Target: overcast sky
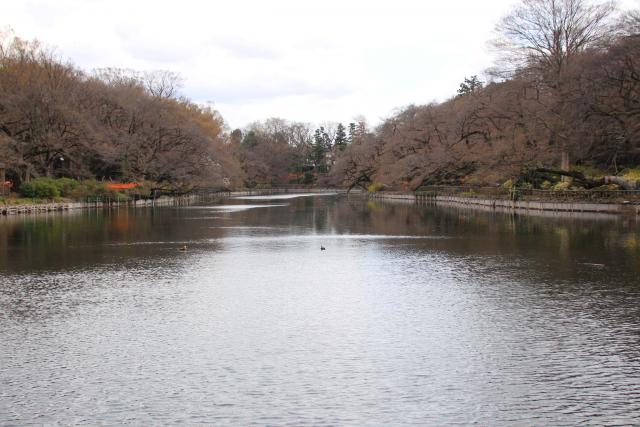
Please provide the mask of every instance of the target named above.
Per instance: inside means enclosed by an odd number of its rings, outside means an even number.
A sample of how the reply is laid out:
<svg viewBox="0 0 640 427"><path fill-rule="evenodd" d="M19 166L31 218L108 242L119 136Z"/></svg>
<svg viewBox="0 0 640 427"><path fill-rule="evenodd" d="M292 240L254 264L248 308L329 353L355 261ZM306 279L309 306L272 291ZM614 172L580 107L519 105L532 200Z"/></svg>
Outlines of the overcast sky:
<svg viewBox="0 0 640 427"><path fill-rule="evenodd" d="M312 122L335 121L347 122L362 114L372 125L390 115L394 109L413 103L422 104L451 97L465 76L482 73L492 62L486 44L498 19L514 4L515 0L419 0L367 1L329 0L315 1L289 0L238 0L216 1L177 0L2 0L0 28L9 26L22 38L37 38L57 48L60 54L86 70L102 67L132 68L140 70L165 69L179 72L185 80L183 94L197 102L212 102L221 113L230 127L241 127L252 121L273 117ZM623 5L636 5L635 0L622 0Z"/></svg>

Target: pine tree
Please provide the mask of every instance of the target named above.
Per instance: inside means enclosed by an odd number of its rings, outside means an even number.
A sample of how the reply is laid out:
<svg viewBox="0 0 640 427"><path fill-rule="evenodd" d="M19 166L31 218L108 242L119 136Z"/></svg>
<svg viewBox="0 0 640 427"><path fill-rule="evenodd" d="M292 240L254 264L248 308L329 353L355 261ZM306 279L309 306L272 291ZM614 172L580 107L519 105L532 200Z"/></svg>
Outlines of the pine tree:
<svg viewBox="0 0 640 427"><path fill-rule="evenodd" d="M337 148L341 151L345 151L347 144L347 139L346 130L343 124L341 123L340 122L337 126L336 134L334 143Z"/></svg>
<svg viewBox="0 0 640 427"><path fill-rule="evenodd" d="M325 167L325 162L327 149L326 148L324 135L323 134L325 129L321 127L320 129L316 129L314 133L314 141L312 147L312 155L314 164L318 170L324 171Z"/></svg>
<svg viewBox="0 0 640 427"><path fill-rule="evenodd" d="M483 87L483 82L478 79L477 75L474 75L469 78L465 77L463 82L460 85L457 91L459 96L461 96L475 92Z"/></svg>
<svg viewBox="0 0 640 427"><path fill-rule="evenodd" d="M251 130L248 132L243 136L242 143L245 147L251 148L255 147L258 143L258 138L256 132L253 130Z"/></svg>

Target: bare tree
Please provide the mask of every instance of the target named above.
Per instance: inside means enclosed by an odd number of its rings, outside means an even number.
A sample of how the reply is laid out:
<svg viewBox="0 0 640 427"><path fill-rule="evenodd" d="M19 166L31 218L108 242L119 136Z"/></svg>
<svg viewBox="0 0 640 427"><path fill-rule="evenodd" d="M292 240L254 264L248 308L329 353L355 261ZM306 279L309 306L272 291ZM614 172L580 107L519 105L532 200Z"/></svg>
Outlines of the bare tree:
<svg viewBox="0 0 640 427"><path fill-rule="evenodd" d="M160 98L173 98L177 96L178 92L183 87L183 78L178 73L165 70L156 70L152 71L147 71L142 74L141 79L144 85L151 95Z"/></svg>
<svg viewBox="0 0 640 427"><path fill-rule="evenodd" d="M501 19L496 27L497 38L490 42L498 54L497 68L492 71L509 76L516 70L532 68L545 72L551 71L559 74L575 55L590 47L596 46L608 39L607 22L615 8L612 1L596 4L588 0L523 0L512 11Z"/></svg>
<svg viewBox="0 0 640 427"><path fill-rule="evenodd" d="M301 149L308 148L311 144L313 140L313 134L311 125L309 123L297 122L293 122L288 126L289 132L289 141L290 145Z"/></svg>
<svg viewBox="0 0 640 427"><path fill-rule="evenodd" d="M572 88L571 82L564 75L567 68L577 56L589 48L606 47L610 38L609 19L615 9L613 2L595 3L589 0L523 0L508 14L502 18L496 27L498 37L491 42L498 54L497 67L491 71L503 76L514 76L517 71L520 78L527 79L537 86L538 91L548 92L546 96L537 99L544 107L545 114L537 116L548 130L548 140L560 148L560 165L563 170L569 170L571 145L575 123L571 123L570 117L573 109L567 91Z"/></svg>
<svg viewBox="0 0 640 427"><path fill-rule="evenodd" d="M627 36L640 35L640 9L636 9L634 10L628 11L623 14L618 25L621 31L620 32L622 36Z"/></svg>
<svg viewBox="0 0 640 427"><path fill-rule="evenodd" d="M111 67L103 68L94 69L91 74L94 78L108 85L128 88L143 87L140 77L140 73L132 69L128 69Z"/></svg>
<svg viewBox="0 0 640 427"><path fill-rule="evenodd" d="M200 185L219 186L223 177L240 178L240 169L233 152L224 145L224 121L217 111L176 97L180 79L175 73L165 72L140 73L132 70L111 68L96 70L90 75L62 60L50 49L35 41L24 41L7 32L0 35L0 158L6 163L9 176L18 183L40 176L96 177L118 179L143 179L185 188Z"/></svg>

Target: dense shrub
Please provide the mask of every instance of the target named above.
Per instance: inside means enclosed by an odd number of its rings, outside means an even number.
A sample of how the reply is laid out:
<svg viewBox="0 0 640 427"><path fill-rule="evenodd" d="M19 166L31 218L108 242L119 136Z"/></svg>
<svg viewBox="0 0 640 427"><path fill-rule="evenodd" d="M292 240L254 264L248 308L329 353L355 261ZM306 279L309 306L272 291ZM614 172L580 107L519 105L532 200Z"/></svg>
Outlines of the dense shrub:
<svg viewBox="0 0 640 427"><path fill-rule="evenodd" d="M109 199L116 200L116 192L108 189L103 183L95 180L88 180L80 183L69 196L78 200L96 200Z"/></svg>
<svg viewBox="0 0 640 427"><path fill-rule="evenodd" d="M77 189L81 185L77 180L69 178L59 178L54 181L54 183L58 189L62 197L68 197L72 195L73 191Z"/></svg>
<svg viewBox="0 0 640 427"><path fill-rule="evenodd" d="M49 178L37 178L27 183L23 183L19 189L20 194L25 197L34 198L45 198L68 197L73 197L76 190L81 184L76 180L69 178L61 178L57 179Z"/></svg>
<svg viewBox="0 0 640 427"><path fill-rule="evenodd" d="M60 197L65 197L77 200L102 200L123 201L130 200L130 196L124 193L115 191L107 188L103 183L95 180L90 180L79 182L73 179L67 178L51 179L53 178L39 178L26 183L22 184L19 191L22 196L30 198L49 199L54 199ZM134 193L139 196L143 196L149 193L150 189L141 187L135 190Z"/></svg>
<svg viewBox="0 0 640 427"><path fill-rule="evenodd" d="M34 198L44 198L49 199L56 198L61 196L60 190L54 179L47 178L39 178L22 184L19 189L20 194L25 197Z"/></svg>

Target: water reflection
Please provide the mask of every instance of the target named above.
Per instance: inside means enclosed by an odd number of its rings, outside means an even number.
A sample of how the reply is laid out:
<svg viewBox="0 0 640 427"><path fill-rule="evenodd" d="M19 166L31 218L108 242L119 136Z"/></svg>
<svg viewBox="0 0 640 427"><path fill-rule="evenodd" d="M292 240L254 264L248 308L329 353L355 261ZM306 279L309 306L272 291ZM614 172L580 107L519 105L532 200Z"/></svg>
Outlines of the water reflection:
<svg viewBox="0 0 640 427"><path fill-rule="evenodd" d="M330 196L272 200L228 200L229 209L126 209L33 217L2 218L0 230L0 424L197 424L437 424L631 424L640 417L640 283L640 233L635 222L623 219L549 218L365 201L355 198ZM237 209L244 203L262 208Z"/></svg>

